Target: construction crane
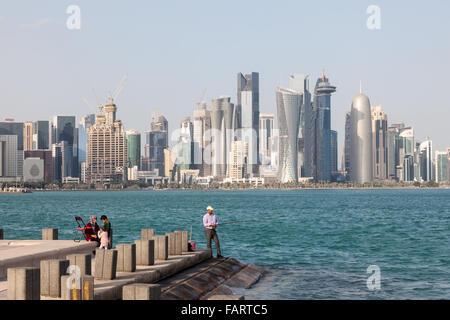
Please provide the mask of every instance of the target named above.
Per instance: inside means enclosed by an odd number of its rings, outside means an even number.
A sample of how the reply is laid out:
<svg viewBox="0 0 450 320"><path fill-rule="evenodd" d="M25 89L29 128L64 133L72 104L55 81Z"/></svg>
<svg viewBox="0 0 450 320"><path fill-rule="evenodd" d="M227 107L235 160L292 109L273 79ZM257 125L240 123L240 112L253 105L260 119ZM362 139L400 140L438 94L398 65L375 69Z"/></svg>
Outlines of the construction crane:
<svg viewBox="0 0 450 320"><path fill-rule="evenodd" d="M114 99L115 101L123 89L125 85L126 79L127 81L127 77L128 76L124 75L121 81L114 92L112 94L111 92L108 98L107 98L110 102L110 104L114 104Z"/></svg>
<svg viewBox="0 0 450 320"><path fill-rule="evenodd" d="M205 88L202 93L201 97L197 103L196 103L199 109L204 99L207 89Z"/></svg>

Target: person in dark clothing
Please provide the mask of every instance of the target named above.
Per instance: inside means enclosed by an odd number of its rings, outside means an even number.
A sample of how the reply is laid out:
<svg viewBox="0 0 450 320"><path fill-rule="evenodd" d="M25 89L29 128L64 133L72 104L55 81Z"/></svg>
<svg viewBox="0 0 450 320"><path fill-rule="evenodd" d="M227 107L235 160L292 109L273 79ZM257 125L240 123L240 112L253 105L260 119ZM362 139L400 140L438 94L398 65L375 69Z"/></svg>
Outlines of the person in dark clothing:
<svg viewBox="0 0 450 320"><path fill-rule="evenodd" d="M113 240L112 236L113 230L112 232L111 224L109 220L106 215L102 215L101 218L102 223L103 221L103 226L108 234L109 241L108 245L108 249L112 249L112 244Z"/></svg>
<svg viewBox="0 0 450 320"><path fill-rule="evenodd" d="M100 228L97 223L97 216L93 215L89 217L89 222L86 226L85 233L87 237L87 241L97 241L99 245L98 231L99 233Z"/></svg>

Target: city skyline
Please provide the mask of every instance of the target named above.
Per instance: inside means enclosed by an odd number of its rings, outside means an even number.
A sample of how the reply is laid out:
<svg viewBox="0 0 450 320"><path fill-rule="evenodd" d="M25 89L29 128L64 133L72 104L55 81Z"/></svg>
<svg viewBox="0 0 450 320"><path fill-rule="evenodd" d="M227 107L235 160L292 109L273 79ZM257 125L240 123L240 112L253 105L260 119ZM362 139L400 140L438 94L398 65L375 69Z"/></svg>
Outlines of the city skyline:
<svg viewBox="0 0 450 320"><path fill-rule="evenodd" d="M224 94L232 96L232 103L237 103L233 94L237 88L234 79L236 72L260 72L260 113L276 113L276 100L273 88L286 85L286 77L299 71L316 79L324 68L338 90L333 96L333 112L331 128L338 132L339 145L343 146L344 119L359 82L363 80L365 91L374 105L381 105L389 115L391 122L406 121L416 129L416 136L420 141L431 135L435 150L445 150L447 146L445 120L449 112L442 94L428 94L428 92L445 92L446 75L450 71L448 65L433 62L444 61L450 51L447 42L436 41L449 30L449 24L444 16L450 4L436 1L422 5L399 2L377 1L382 10L382 30L369 30L366 26L368 1L346 6L329 1L323 6L311 3L285 2L293 8L286 14L282 4L275 6L262 2L256 7L256 15L247 24L244 17L255 9L248 3L229 2L225 5L203 3L147 4L130 6L99 1L95 3L79 1L83 17L81 30L71 32L64 27L67 17L65 4L56 5L48 0L36 5L19 1L0 5L0 28L6 49L4 59L0 63L5 74L0 80L0 93L3 98L0 108L1 119L10 118L23 122L35 119L49 120L49 115L75 115L79 119L86 114L96 113L96 99L92 94L93 87L101 98L115 87L123 74L128 74L129 82L117 103L121 109L121 117L127 130L134 129L143 132L148 130L151 112L156 109L163 110L170 123L179 124L187 113L191 115L203 89L207 89L204 100L209 103ZM305 32L303 41L296 44L289 40L292 31L305 29L314 24L314 34ZM291 19L296 8L303 12L311 12L300 19ZM215 50L223 42L227 43L235 52ZM219 23L229 17L233 17L233 26ZM315 23L319 15L328 22L323 25ZM243 28L247 30L247 37L236 37ZM142 43L140 34L148 35L148 44ZM174 5L184 10L175 10L173 19L169 16ZM162 26L167 29L164 38L158 31ZM105 23L108 18L116 18L117 24ZM177 95L169 94L173 86L177 86ZM86 97L91 107L84 103L80 97ZM284 52L273 51L278 47L285 47ZM269 28L263 22L267 20L273 21ZM105 4L108 8L107 14L102 14ZM401 81L401 79L416 79L416 81ZM329 38L330 24L334 27ZM322 36L327 41L316 41ZM125 16L134 16L133 20ZM339 147L339 159L342 151Z"/></svg>

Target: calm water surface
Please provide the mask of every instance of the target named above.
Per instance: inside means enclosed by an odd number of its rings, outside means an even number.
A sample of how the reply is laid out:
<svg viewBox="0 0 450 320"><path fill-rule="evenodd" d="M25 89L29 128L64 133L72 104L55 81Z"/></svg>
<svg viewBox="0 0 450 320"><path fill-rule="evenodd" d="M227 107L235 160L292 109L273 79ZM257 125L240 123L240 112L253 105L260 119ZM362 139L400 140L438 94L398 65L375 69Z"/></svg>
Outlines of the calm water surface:
<svg viewBox="0 0 450 320"><path fill-rule="evenodd" d="M73 239L75 225L74 216L79 215L87 221L90 214L109 215L115 232L115 243L131 242L140 237L140 228L155 228L158 234L179 230L193 229L192 239L201 247L205 247L202 219L206 205L212 205L221 222L258 219L263 221L224 225L218 229L223 254L268 269L268 275L253 288L244 292L247 299L450 299L450 190L310 190L288 191L207 191L89 192L53 192L22 195L0 195L0 226L8 239L40 239L42 227L54 227L59 229L60 239ZM371 265L378 265L381 271L381 290L373 292L367 289L367 268Z"/></svg>

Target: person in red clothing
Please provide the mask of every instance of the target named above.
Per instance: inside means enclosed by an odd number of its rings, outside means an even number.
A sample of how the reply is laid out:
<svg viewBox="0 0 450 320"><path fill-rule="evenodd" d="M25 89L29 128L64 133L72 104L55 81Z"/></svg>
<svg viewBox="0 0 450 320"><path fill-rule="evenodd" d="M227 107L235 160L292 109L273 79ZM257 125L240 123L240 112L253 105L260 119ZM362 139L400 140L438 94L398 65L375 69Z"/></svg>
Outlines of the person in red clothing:
<svg viewBox="0 0 450 320"><path fill-rule="evenodd" d="M89 222L86 226L85 235L86 233L87 241L96 241L99 243L98 233L100 229L97 223L97 217L94 215L89 217Z"/></svg>

